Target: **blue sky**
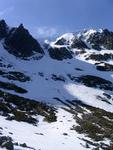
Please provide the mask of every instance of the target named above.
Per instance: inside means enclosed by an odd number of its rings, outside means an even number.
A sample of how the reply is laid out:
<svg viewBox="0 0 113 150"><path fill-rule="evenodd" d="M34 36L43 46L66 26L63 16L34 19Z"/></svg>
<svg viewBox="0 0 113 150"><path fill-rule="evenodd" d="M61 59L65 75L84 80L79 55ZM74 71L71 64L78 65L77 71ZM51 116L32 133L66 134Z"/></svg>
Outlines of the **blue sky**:
<svg viewBox="0 0 113 150"><path fill-rule="evenodd" d="M61 34L65 32L71 32L78 31L83 29L96 28L108 28L112 30L113 30L113 0L0 0L0 17L1 19L5 19L10 26L17 26L21 23L22 23L36 36L53 36L57 34Z"/></svg>

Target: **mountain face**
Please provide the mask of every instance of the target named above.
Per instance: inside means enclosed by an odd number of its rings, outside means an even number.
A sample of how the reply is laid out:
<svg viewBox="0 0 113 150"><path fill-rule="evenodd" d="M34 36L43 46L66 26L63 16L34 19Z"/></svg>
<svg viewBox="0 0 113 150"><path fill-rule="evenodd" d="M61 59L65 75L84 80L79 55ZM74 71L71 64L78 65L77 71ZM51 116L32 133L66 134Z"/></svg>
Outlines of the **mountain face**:
<svg viewBox="0 0 113 150"><path fill-rule="evenodd" d="M101 32L97 32L90 36L88 40L87 40L91 45L92 43L92 48L93 48L97 50L102 50L102 46L103 47L106 49L111 49L112 51L113 47L113 32L108 31L110 30L105 29Z"/></svg>
<svg viewBox="0 0 113 150"><path fill-rule="evenodd" d="M50 57L57 60L69 59L73 58L72 57L71 51L70 53L69 51L67 48L63 47L57 48L51 48L53 47L49 48L48 50Z"/></svg>
<svg viewBox="0 0 113 150"><path fill-rule="evenodd" d="M40 45L37 40L32 37L27 29L26 30L22 24L19 27L15 28L8 29L8 27L4 20L3 19L0 23L0 35L1 39L4 39L4 48L8 50L8 52L18 57L20 57L24 58L29 57L36 53L41 55L45 54L44 53Z"/></svg>
<svg viewBox="0 0 113 150"><path fill-rule="evenodd" d="M113 46L113 32L106 29L102 30L90 30L74 33L67 33L59 37L54 41L46 41L40 44L29 32L22 24L18 27L9 28L5 21L1 19L0 24L0 149L15 150L51 150L55 149L64 150L87 150L87 149L94 150L113 150Z"/></svg>
<svg viewBox="0 0 113 150"><path fill-rule="evenodd" d="M68 33L70 34L66 34L62 36L56 40L55 45L65 45L63 46L67 45L71 47L69 48L75 48L82 49L86 49L84 48L88 49L87 45L83 42L85 41L83 41L79 38L77 37L78 36L72 33Z"/></svg>
<svg viewBox="0 0 113 150"><path fill-rule="evenodd" d="M75 33L77 34L71 33L69 33L64 35L57 39L56 43L54 44L59 45L70 45L72 49L73 48L84 49L89 49L102 50L103 48L111 50L113 49L113 32L110 31L106 29L102 29L98 31L94 30L87 30L80 33Z"/></svg>

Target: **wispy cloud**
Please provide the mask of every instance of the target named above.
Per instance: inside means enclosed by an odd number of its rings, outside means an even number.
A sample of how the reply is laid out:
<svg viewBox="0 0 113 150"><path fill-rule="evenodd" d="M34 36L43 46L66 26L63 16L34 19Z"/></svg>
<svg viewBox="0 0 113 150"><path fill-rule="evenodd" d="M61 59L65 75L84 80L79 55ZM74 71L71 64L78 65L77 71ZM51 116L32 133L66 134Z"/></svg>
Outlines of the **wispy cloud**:
<svg viewBox="0 0 113 150"><path fill-rule="evenodd" d="M57 33L57 29L52 27L48 27L44 26L45 27L38 27L37 30L37 34L42 37L52 37L56 35Z"/></svg>
<svg viewBox="0 0 113 150"><path fill-rule="evenodd" d="M13 5L12 7L7 8L3 10L0 10L0 17L2 17L7 14L13 11L14 9Z"/></svg>

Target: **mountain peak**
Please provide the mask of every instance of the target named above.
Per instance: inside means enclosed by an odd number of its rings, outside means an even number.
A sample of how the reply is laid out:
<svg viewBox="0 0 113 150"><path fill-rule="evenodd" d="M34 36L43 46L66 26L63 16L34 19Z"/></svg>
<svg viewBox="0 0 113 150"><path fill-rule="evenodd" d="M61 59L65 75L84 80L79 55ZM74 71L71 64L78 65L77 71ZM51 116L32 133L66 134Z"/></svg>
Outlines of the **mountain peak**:
<svg viewBox="0 0 113 150"><path fill-rule="evenodd" d="M5 21L6 20L0 20L0 39L4 38L7 34L8 32L8 26Z"/></svg>
<svg viewBox="0 0 113 150"><path fill-rule="evenodd" d="M18 57L23 57L21 58L29 57L35 54L40 54L41 56L44 52L37 40L34 38L24 26L25 25L21 24L17 27L10 28L8 31L8 26L5 21L6 20L1 20L0 23L0 39L4 38L4 48L10 53Z"/></svg>
<svg viewBox="0 0 113 150"><path fill-rule="evenodd" d="M22 23L15 29L22 31L24 31L25 33L25 31L30 34L28 30L26 29Z"/></svg>
<svg viewBox="0 0 113 150"><path fill-rule="evenodd" d="M67 33L56 39L55 44L60 45L73 45L74 42L74 47L72 48L87 48L91 49L100 50L104 48L105 49L109 49L109 50L113 49L113 32L105 28L106 29L93 29L85 30L80 32L74 33ZM82 46L79 47L77 42L82 43ZM85 43L88 46L84 46Z"/></svg>
<svg viewBox="0 0 113 150"><path fill-rule="evenodd" d="M20 28L24 28L24 24L23 26L22 22L19 26Z"/></svg>

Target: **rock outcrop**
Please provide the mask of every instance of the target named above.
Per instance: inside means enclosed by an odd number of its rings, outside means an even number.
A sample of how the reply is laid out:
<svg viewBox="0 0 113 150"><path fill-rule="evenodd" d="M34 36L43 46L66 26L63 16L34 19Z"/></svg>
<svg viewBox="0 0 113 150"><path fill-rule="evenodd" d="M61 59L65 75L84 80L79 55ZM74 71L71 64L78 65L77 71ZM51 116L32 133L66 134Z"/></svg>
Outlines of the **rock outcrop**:
<svg viewBox="0 0 113 150"><path fill-rule="evenodd" d="M68 49L64 47L58 48L52 48L52 47L48 49L50 57L57 60L70 59L72 58L72 55L70 51L68 51Z"/></svg>
<svg viewBox="0 0 113 150"><path fill-rule="evenodd" d="M12 28L9 33L5 39L5 47L8 51L10 53L18 57L29 57L36 53L43 54L44 54L44 53L40 45L37 40L32 37L27 29L26 30L22 24L17 28Z"/></svg>

